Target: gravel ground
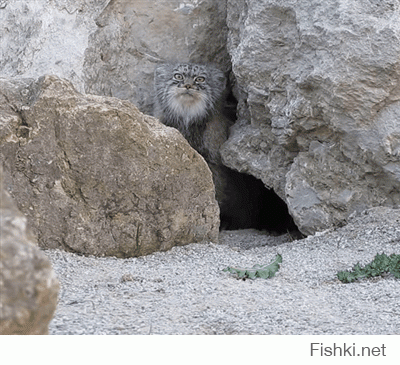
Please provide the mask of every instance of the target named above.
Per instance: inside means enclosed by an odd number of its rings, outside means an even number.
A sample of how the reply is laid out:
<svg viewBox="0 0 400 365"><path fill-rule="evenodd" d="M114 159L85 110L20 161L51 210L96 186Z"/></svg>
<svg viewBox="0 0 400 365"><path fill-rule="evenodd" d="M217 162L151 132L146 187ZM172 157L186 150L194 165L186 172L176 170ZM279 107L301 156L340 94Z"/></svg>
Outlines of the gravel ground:
<svg viewBox="0 0 400 365"><path fill-rule="evenodd" d="M57 250L45 250L61 282L58 308L49 328L49 333L55 335L90 334L187 334L211 334L336 335L400 335L400 281L390 274L345 285L336 279L336 272L351 269L357 262L368 264L377 253L400 254L400 210L376 208L351 219L347 226L315 235L302 240L293 241L289 235L273 236L254 230L232 231L221 232L220 244L192 244L143 257L126 259L86 257ZM282 254L283 262L275 277L267 279L242 280L222 270L229 266L250 266L271 262L277 253Z"/></svg>

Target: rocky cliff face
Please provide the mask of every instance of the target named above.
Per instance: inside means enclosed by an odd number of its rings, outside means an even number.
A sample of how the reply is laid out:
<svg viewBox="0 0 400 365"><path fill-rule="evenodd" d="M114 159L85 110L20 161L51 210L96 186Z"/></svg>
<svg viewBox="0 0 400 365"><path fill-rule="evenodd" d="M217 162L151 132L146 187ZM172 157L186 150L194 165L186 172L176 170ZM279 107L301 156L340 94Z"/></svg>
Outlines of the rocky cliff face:
<svg viewBox="0 0 400 365"><path fill-rule="evenodd" d="M5 0L0 2L0 32L1 36L0 49L0 76L33 78L37 78L46 74L54 74L72 81L79 91L84 91L84 86L83 66L90 35L97 29L95 20L111 0L56 0L52 1L40 0L25 1L15 0Z"/></svg>
<svg viewBox="0 0 400 365"><path fill-rule="evenodd" d="M397 207L400 202L400 117L400 4L396 1L321 1L295 2L288 0L210 0L129 2L122 0L56 0L49 3L44 0L26 2L5 0L0 9L2 41L1 45L0 74L10 77L21 76L36 77L53 73L71 80L79 91L127 99L139 106L142 111L149 112L151 108L152 74L156 63L177 60L216 63L226 71L232 67L235 95L238 101L238 120L222 150L224 162L227 166L260 178L267 188L271 188L285 201L294 220L303 233L308 234L341 224L354 212L375 206ZM28 133L23 127L19 133Z"/></svg>
<svg viewBox="0 0 400 365"><path fill-rule="evenodd" d="M96 19L97 30L90 36L83 67L86 92L97 94L114 96L132 101L144 112L150 112L152 108L152 97L154 68L158 63L175 61L180 62L211 62L219 64L226 72L230 67L229 57L226 48L227 28L225 20L226 16L226 1L207 0L203 1L194 0L190 1L164 0L130 1L117 0L111 2Z"/></svg>
<svg viewBox="0 0 400 365"><path fill-rule="evenodd" d="M157 0L136 1L116 0L37 0L33 1L3 0L0 9L0 32L1 36L0 49L0 75L10 77L39 77L49 73L71 80L78 91L108 96L112 96L131 101L144 112L150 112L152 100L153 72L157 63L169 61L216 62L226 71L231 67L226 47L227 30L226 21L226 1L206 0L201 1Z"/></svg>
<svg viewBox="0 0 400 365"><path fill-rule="evenodd" d="M222 153L225 163L230 167L253 174L278 193L287 203L291 214L303 233L310 234L344 222L352 212L379 205L396 206L400 203L399 189L400 185L400 41L400 3L391 1L338 1L322 3L318 1L303 2L263 0L228 0L229 51L236 80L236 92L239 102L239 121Z"/></svg>

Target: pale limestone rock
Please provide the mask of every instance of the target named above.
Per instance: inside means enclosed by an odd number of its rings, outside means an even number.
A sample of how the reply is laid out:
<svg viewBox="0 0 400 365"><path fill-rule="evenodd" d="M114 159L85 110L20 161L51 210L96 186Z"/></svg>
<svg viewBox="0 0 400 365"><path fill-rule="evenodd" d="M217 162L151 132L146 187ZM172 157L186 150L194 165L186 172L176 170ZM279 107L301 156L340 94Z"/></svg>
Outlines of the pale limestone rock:
<svg viewBox="0 0 400 365"><path fill-rule="evenodd" d="M132 101L142 111L148 113L152 110L153 97L152 95L154 70L158 63L167 62L184 62L215 63L225 71L230 69L229 56L226 47L227 32L226 21L226 2L217 0L191 0L187 1L173 0L157 0L135 1L116 0L110 3L96 20L97 28L96 32L91 35L85 55L84 69L85 81L85 89L88 93L111 96Z"/></svg>
<svg viewBox="0 0 400 365"><path fill-rule="evenodd" d="M147 113L151 111L153 74L154 69L158 62L173 61L214 62L228 72L230 66L229 56L226 49L227 28L226 23L226 2L218 0L148 0L144 1L108 0L3 0L0 4L0 76L34 78L47 74L52 74L70 80L80 92L116 97L130 101Z"/></svg>
<svg viewBox="0 0 400 365"><path fill-rule="evenodd" d="M27 1L15 0L5 0L0 11L0 32L1 36L0 49L0 76L14 77L37 78L45 74L53 74L71 80L79 91L84 91L83 67L85 54L89 41L89 37L97 28L95 20L111 0L55 0L51 1L45 0L31 0Z"/></svg>
<svg viewBox="0 0 400 365"><path fill-rule="evenodd" d="M0 165L0 278L0 335L37 335L48 334L48 327L56 308L59 289L59 283L48 259L32 239L32 235L27 230L26 217L19 212L11 198L3 189L3 173Z"/></svg>
<svg viewBox="0 0 400 365"><path fill-rule="evenodd" d="M400 202L400 133L400 22L400 4L389 0L373 1L294 2L287 0L229 0L227 21L229 29L228 46L236 79L236 93L239 103L238 113L239 121L230 139L222 148L223 161L230 167L249 172L271 187L287 202L290 212L301 231L307 235L345 222L352 213L370 207L384 205L396 208Z"/></svg>

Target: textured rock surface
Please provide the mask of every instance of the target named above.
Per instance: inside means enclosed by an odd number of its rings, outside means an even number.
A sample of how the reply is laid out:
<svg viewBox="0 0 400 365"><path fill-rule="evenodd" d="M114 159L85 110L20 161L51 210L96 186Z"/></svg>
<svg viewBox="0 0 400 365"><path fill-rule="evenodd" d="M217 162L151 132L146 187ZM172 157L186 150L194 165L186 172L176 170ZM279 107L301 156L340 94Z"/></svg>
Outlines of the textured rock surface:
<svg viewBox="0 0 400 365"><path fill-rule="evenodd" d="M21 211L27 214L34 233L38 236L39 246L47 248L61 248L85 254L102 255L113 255L119 257L137 256L183 244L208 240L217 241L219 222L219 210L215 199L211 173L202 157L194 151L175 129L166 127L153 118L140 113L132 104L114 98L84 95L77 92L69 82L55 77L46 76L37 81L25 80L20 82L1 80L0 155L5 164L6 188L15 198Z"/></svg>
<svg viewBox="0 0 400 365"><path fill-rule="evenodd" d="M87 92L96 94L113 96L132 101L144 112L150 112L152 108L152 90L154 69L157 63L169 61L188 62L213 62L218 64L225 70L230 68L229 56L226 49L227 28L226 23L226 1L210 0L199 1L161 0L133 1L117 0L110 3L96 20L97 30L90 38L89 45L85 55L84 73L85 77L85 88Z"/></svg>
<svg viewBox="0 0 400 365"><path fill-rule="evenodd" d="M226 46L227 29L225 20L226 16L226 2L217 0L190 0L186 1L174 0L148 0L144 1L108 0L2 0L0 4L0 76L40 77L46 74L53 74L72 81L78 91L121 98L131 101L144 112L150 112L151 94L154 68L158 62L171 61L215 62L227 70L230 64Z"/></svg>
<svg viewBox="0 0 400 365"><path fill-rule="evenodd" d="M400 4L396 1L373 1L296 2L289 0L228 0L229 51L236 80L236 94L239 100L239 121L230 140L223 148L223 158L227 165L252 174L274 189L287 203L291 214L303 233L309 234L344 222L352 212L379 205L396 206L400 203L400 117Z"/></svg>
<svg viewBox="0 0 400 365"><path fill-rule="evenodd" d="M238 100L238 121L222 151L224 161L227 166L255 176L287 202L290 213L303 233L310 234L344 222L352 212L375 206L397 207L400 202L400 41L400 3L392 0L338 1L246 0L135 1L115 0L37 0L26 2L15 0L2 0L0 4L0 74L8 76L38 77L44 74L53 73L71 80L79 91L128 99L145 112L150 112L153 71L156 64L165 61L215 62L227 72L231 64L236 78L235 93ZM29 129L21 123L18 134L28 133Z"/></svg>
<svg viewBox="0 0 400 365"><path fill-rule="evenodd" d="M3 179L1 165L0 168L0 252L0 335L35 335L48 333L48 326L54 314L56 308L59 289L59 283L48 259L35 244L26 228L26 217L19 212L11 198L3 189Z"/></svg>
<svg viewBox="0 0 400 365"><path fill-rule="evenodd" d="M89 37L97 28L95 20L111 0L31 0L27 1L15 0L2 0L0 4L0 32L1 36L0 49L0 75L11 77L39 77L45 74L54 74L70 80L80 91L84 91L83 68L85 52L88 46Z"/></svg>

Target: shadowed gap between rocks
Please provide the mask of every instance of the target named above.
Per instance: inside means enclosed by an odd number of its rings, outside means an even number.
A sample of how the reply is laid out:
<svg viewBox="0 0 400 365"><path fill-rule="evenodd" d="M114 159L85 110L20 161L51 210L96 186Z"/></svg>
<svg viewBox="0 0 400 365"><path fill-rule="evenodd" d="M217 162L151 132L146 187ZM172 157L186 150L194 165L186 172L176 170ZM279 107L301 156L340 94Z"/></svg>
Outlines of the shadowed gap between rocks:
<svg viewBox="0 0 400 365"><path fill-rule="evenodd" d="M256 229L262 231L267 231L273 234L281 235L289 232L294 238L303 238L304 236L298 229L289 213L286 203L271 189L266 188L262 181L249 174L241 173L228 168L234 193L229 194L235 198L226 204L225 208L221 210L221 221L220 230ZM237 101L231 89L227 95L224 111L225 116L230 120L236 120Z"/></svg>
<svg viewBox="0 0 400 365"><path fill-rule="evenodd" d="M221 210L221 230L255 229L260 230L264 230L274 234L284 234L288 232L297 237L302 236L289 213L286 203L271 189L267 189L262 182L262 181L250 175L231 170L231 176L234 181L236 191L238 196L230 201L225 209Z"/></svg>

